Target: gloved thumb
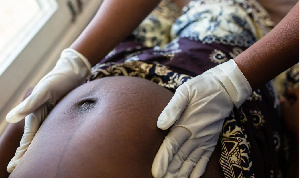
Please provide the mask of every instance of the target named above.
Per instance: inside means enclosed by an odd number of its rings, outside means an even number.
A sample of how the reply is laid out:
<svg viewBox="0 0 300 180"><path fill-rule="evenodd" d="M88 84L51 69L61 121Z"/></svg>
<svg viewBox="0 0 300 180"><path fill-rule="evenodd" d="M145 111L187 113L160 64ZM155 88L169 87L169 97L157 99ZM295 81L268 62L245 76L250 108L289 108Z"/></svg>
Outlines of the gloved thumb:
<svg viewBox="0 0 300 180"><path fill-rule="evenodd" d="M6 117L6 121L10 123L15 123L20 121L26 117L29 114L35 111L36 109L47 101L47 98L39 98L44 95L40 94L35 95L34 92L32 94L17 106L10 111L7 115Z"/></svg>
<svg viewBox="0 0 300 180"><path fill-rule="evenodd" d="M182 85L178 87L174 95L168 104L164 109L158 118L157 125L157 127L163 130L165 130L172 126L180 117L183 112L188 104L189 102L189 92L188 87L184 84L182 84Z"/></svg>

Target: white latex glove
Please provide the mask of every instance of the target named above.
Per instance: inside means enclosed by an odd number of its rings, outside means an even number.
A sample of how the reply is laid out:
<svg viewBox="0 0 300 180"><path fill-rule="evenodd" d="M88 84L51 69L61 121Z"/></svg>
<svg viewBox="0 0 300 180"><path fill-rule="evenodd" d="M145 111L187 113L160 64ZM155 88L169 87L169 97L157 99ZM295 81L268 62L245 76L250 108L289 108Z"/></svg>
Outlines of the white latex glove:
<svg viewBox="0 0 300 180"><path fill-rule="evenodd" d="M8 122L13 123L17 122L21 120L26 116L25 121L24 133L20 143L20 146L17 150L15 155L10 162L7 169L10 174L14 169L18 163L21 157L23 156L40 126L42 121L47 117L48 113L56 104L59 100L72 90L84 83L84 82L91 74L91 66L87 59L82 55L76 51L72 49L65 49L61 54L61 56L53 70L43 77L35 87L32 92L30 96L28 97L21 103L7 114L6 119Z"/></svg>
<svg viewBox="0 0 300 180"><path fill-rule="evenodd" d="M159 117L156 125L161 129L165 130L173 125L172 129L166 137L157 154L152 165L152 173L154 177L198 177L202 176L210 157L213 152L218 140L223 124L224 119L229 116L234 106L238 107L251 95L252 91L250 85L236 64L233 60L229 61L219 65L188 81L179 87L172 98Z"/></svg>

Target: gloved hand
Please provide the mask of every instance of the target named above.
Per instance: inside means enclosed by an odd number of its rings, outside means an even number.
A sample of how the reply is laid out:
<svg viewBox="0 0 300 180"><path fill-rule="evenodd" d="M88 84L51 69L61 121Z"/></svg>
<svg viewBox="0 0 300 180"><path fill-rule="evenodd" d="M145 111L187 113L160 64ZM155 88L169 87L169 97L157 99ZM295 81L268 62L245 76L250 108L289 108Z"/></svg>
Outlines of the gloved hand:
<svg viewBox="0 0 300 180"><path fill-rule="evenodd" d="M81 85L91 74L91 66L87 59L82 55L76 51L72 49L65 49L61 54L61 56L53 70L43 77L35 87L32 92L30 96L28 97L21 103L7 114L6 119L8 122L13 123L17 122L21 120L26 116L25 120L25 124L24 133L20 143L20 146L17 150L15 155L10 162L7 169L10 174L14 169L18 163L21 157L23 156L40 126L41 122L47 117L48 113L56 104L60 99L72 90Z"/></svg>
<svg viewBox="0 0 300 180"><path fill-rule="evenodd" d="M224 119L229 116L234 106L238 107L251 95L252 91L250 85L236 64L233 60L229 61L219 65L188 81L179 87L176 91L173 97L169 103L158 118L157 125L160 129L166 130L173 125L170 132L165 138L156 156L152 165L152 173L154 177L198 177L202 176L210 157L213 152L218 140L223 124Z"/></svg>

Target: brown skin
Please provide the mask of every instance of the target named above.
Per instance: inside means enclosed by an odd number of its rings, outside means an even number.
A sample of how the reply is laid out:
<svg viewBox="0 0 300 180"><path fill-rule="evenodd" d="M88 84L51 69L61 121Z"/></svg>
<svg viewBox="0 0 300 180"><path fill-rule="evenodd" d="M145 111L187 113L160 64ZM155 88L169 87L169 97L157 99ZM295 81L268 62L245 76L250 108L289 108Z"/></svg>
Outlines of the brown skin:
<svg viewBox="0 0 300 180"><path fill-rule="evenodd" d="M191 1L192 0L172 0L173 3L176 4L179 9L181 9Z"/></svg>
<svg viewBox="0 0 300 180"><path fill-rule="evenodd" d="M299 7L298 2L282 21L265 36L234 59L236 63L250 84L253 90L258 88L278 75L293 65L299 62Z"/></svg>
<svg viewBox="0 0 300 180"><path fill-rule="evenodd" d="M158 4L159 0L146 1L141 4L141 1L135 0L127 0L121 1L112 0L108 1L105 1L95 17L90 24L78 39L73 44L71 47L77 50L89 59L92 65L98 62L96 61L102 58L117 44L126 37L153 8ZM298 30L298 3L297 8L290 13L280 25L275 28L276 30L269 33L268 38L264 38L235 59L238 65L250 83L252 88L255 89L269 80L298 61ZM10 125L15 127L13 128L8 127L5 134L1 136L0 145L1 162L3 157L5 157L7 162L12 158L16 148L18 147L19 141L23 131L23 125ZM179 6L183 6L189 1L185 0L175 0ZM6 170L6 162L5 165L0 165L0 172L7 175ZM17 133L16 141L6 139ZM273 9L265 6L270 13ZM259 0L264 5L262 1L266 2L268 0ZM130 21L123 21L123 19L130 19ZM123 18L118 18L121 13ZM284 17L282 13L279 17ZM286 12L287 8L283 11Z"/></svg>
<svg viewBox="0 0 300 180"><path fill-rule="evenodd" d="M116 177L152 177L151 168L153 160L165 136L169 132L160 130L156 126L156 120L173 95L170 91L152 82L140 78L130 77L107 77L84 84L70 93L55 107L42 125L25 155L10 177ZM206 177L222 177L222 172L218 162L220 152L215 152L208 166Z"/></svg>
<svg viewBox="0 0 300 180"><path fill-rule="evenodd" d="M138 168L139 172L147 171L142 176L132 171L127 171L126 174L115 174L121 172L110 172L106 174L96 175L90 172L81 172L80 177L91 177L95 175L95 177L115 177L119 176L124 177L143 177L144 175L147 177L151 177L150 172L151 167L154 156L156 153L163 139L167 132L160 131L156 127L156 118L146 121L151 123L151 147L148 147L148 152L147 154L135 153L136 154L141 154L143 160L148 157L147 163L138 167L143 168L143 170L139 169ZM4 159L2 159L1 164L1 177L4 178L8 177L9 175L6 170L6 167L8 163L13 156L16 148L19 146L19 142L21 138L23 131L24 125L24 121L14 124L10 124L5 133L1 138L1 149L0 153L3 154ZM34 173L38 172L41 174L21 174L26 170L19 165L18 169L14 171L14 173L11 177L17 176L24 177L34 177L39 176L44 177L48 177L51 172L51 167L58 164L53 157L49 157L50 160L45 161L48 162L46 170L41 170L37 171L37 167L40 168L44 163L40 160L44 158L37 157L37 151L38 146L32 149L34 150L30 150L26 153L30 155L24 156L30 158L23 163L24 167L28 167L35 170L28 171ZM207 166L207 170L202 177L204 178L211 177L224 177L219 162L221 151L219 142L213 153ZM43 143L41 149L45 150L45 152L39 155L44 156L44 154L53 154L57 155L61 154L61 149L65 146L67 142L62 139L64 138L56 138L58 134L54 133L56 136L50 135L55 142L55 144L49 144L52 142L48 140L46 141L38 137L43 135L35 136L35 139L39 139L37 143L47 142L45 146ZM58 126L62 122L53 122L49 125L48 121L54 121L50 118L57 120L57 116L54 111L48 118L39 131L45 132L52 132L53 125ZM123 133L127 136L127 142L133 143L132 139L133 140L138 140L133 132L136 131L130 131L129 135L125 133L123 127L122 129ZM115 150L121 150L125 148L115 147L105 151L114 152L115 156L119 156L123 153ZM78 173L78 169L73 167L69 167L72 173L72 177L75 177L74 172ZM120 163L115 161L110 167L120 167L123 165ZM36 168L29 165L27 165L38 159L38 164ZM74 159L71 157L66 159L66 163L74 164ZM70 126L66 126L68 127L64 127L64 131L62 131L65 136L67 132L68 133L73 134L67 130L71 127ZM147 152L145 149L139 149L135 146L130 146L136 151ZM129 163L131 164L132 159L128 160L128 159L124 161L127 162L122 169L127 168ZM73 129L76 125L76 121L74 122L69 121L68 123ZM165 89L161 92L168 94L168 99L173 95ZM75 91L70 99L74 100L79 94ZM84 145L84 151L91 151L91 148ZM76 162L86 162L86 159L81 160L77 158ZM119 145L119 143L113 145L112 142L105 142L112 146ZM91 88L87 87L81 90L84 92L88 92L86 90ZM147 133L147 128L143 128L143 134ZM28 96L32 89L30 89L24 99ZM56 176L63 176L58 171ZM134 154L131 148L129 154ZM108 132L110 135L113 130L108 130ZM69 118L61 117L65 121ZM110 170L115 170L109 168L109 166L104 166ZM91 139L97 140L100 136ZM146 88L147 90L152 89L152 87ZM160 101L167 97L164 96ZM142 92L144 91L139 89L138 91ZM131 101L137 98L136 97L130 100ZM141 125L141 123L133 123L137 124ZM142 143L146 143L145 139ZM149 157L149 149L151 152ZM97 152L97 156L101 153ZM141 163L145 163L145 161L141 161ZM59 110L57 110L59 115L60 114ZM141 142L136 143L141 145ZM34 157L30 154L35 154ZM112 99L108 97L111 102ZM169 101L166 99L165 103ZM90 167L86 169L89 171ZM56 109L60 109L58 106ZM157 110L156 112L157 116L158 116ZM146 124L142 124L143 127ZM50 126L50 129L46 128ZM129 157L128 155L123 157ZM81 166L79 170L82 170ZM68 176L65 173L64 176ZM58 105L61 106L66 106L64 105ZM129 84L128 82L124 84ZM84 132L89 132L88 130ZM127 149L128 144L126 144ZM108 147L107 145L103 147ZM99 159L100 157L104 155L100 155ZM154 104L157 106L157 103ZM151 105L151 109L153 109ZM61 109L65 109L65 107ZM163 108L163 106L160 107ZM118 125L121 126L121 124ZM127 173L130 172L130 174Z"/></svg>
<svg viewBox="0 0 300 180"><path fill-rule="evenodd" d="M272 21L276 24L278 24L291 9L298 1L298 0L262 0L258 0L259 3L266 9L270 16Z"/></svg>
<svg viewBox="0 0 300 180"><path fill-rule="evenodd" d="M0 178L7 178L9 175L6 168L11 159L14 155L15 154L15 150L19 147L21 138L23 133L24 127L25 124L23 120L19 122L14 124L9 124L0 138L0 154L1 158L0 169Z"/></svg>
<svg viewBox="0 0 300 180"><path fill-rule="evenodd" d="M42 125L25 155L10 177L151 177L151 165L156 152L152 151L153 148L158 149L166 132L161 131L156 128L156 124L153 119L157 118L160 112L172 96L171 92L149 81L137 78L119 77L105 78L85 84L73 91L62 100L53 110Z"/></svg>
<svg viewBox="0 0 300 180"><path fill-rule="evenodd" d="M235 61L249 82L253 90L258 88L298 62L299 42L299 13L298 2L284 19L269 33L267 35L252 46L235 58ZM70 47L81 53L94 65L135 29L138 25L157 5L161 1L157 0L142 1L138 0L125 0L121 1L115 0L104 1L94 18L84 31ZM186 5L187 1L175 2L181 6ZM125 18L131 21L124 21ZM120 18L119 14L122 14L122 18Z"/></svg>
<svg viewBox="0 0 300 180"><path fill-rule="evenodd" d="M22 137L24 130L25 121L23 120L19 122L14 124L9 124L3 133L0 137L0 154L1 158L0 169L0 178L7 178L9 175L6 168L8 164L15 154L16 149L20 146L20 141ZM25 100L31 93L33 88L29 88L26 92L24 97L23 100Z"/></svg>
<svg viewBox="0 0 300 180"><path fill-rule="evenodd" d="M99 59L102 59L107 54L118 44L134 30L142 21L158 4L161 0L149 0L145 1L137 0L105 0L101 6L93 19L82 33L71 46L71 47L84 55L90 62L92 66L99 62Z"/></svg>
<svg viewBox="0 0 300 180"><path fill-rule="evenodd" d="M92 66L98 63L99 59L103 59L106 54L107 54L117 45L131 33L154 8L158 5L161 0L149 0L145 1L137 0L105 0L99 9L95 16L79 37L75 41L71 46L71 48L75 49L86 57L90 62ZM186 5L191 0L173 0L174 2L180 9Z"/></svg>

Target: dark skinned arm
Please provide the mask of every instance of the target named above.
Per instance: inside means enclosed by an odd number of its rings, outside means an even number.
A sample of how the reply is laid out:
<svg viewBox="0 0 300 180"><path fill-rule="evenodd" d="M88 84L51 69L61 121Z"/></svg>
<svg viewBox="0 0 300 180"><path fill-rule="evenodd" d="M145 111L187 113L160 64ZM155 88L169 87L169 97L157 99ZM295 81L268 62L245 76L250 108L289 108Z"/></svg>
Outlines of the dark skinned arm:
<svg viewBox="0 0 300 180"><path fill-rule="evenodd" d="M278 75L293 65L299 62L299 7L298 2L289 13L280 21L278 25L271 30L268 34L235 58L236 63L250 84L253 90L258 88Z"/></svg>
<svg viewBox="0 0 300 180"><path fill-rule="evenodd" d="M158 4L161 0L149 0L145 1L137 0L105 0L101 6L97 13L90 23L83 32L76 40L71 46L71 48L75 49L86 57L90 62L92 66L96 64L118 44L132 32L142 21Z"/></svg>

